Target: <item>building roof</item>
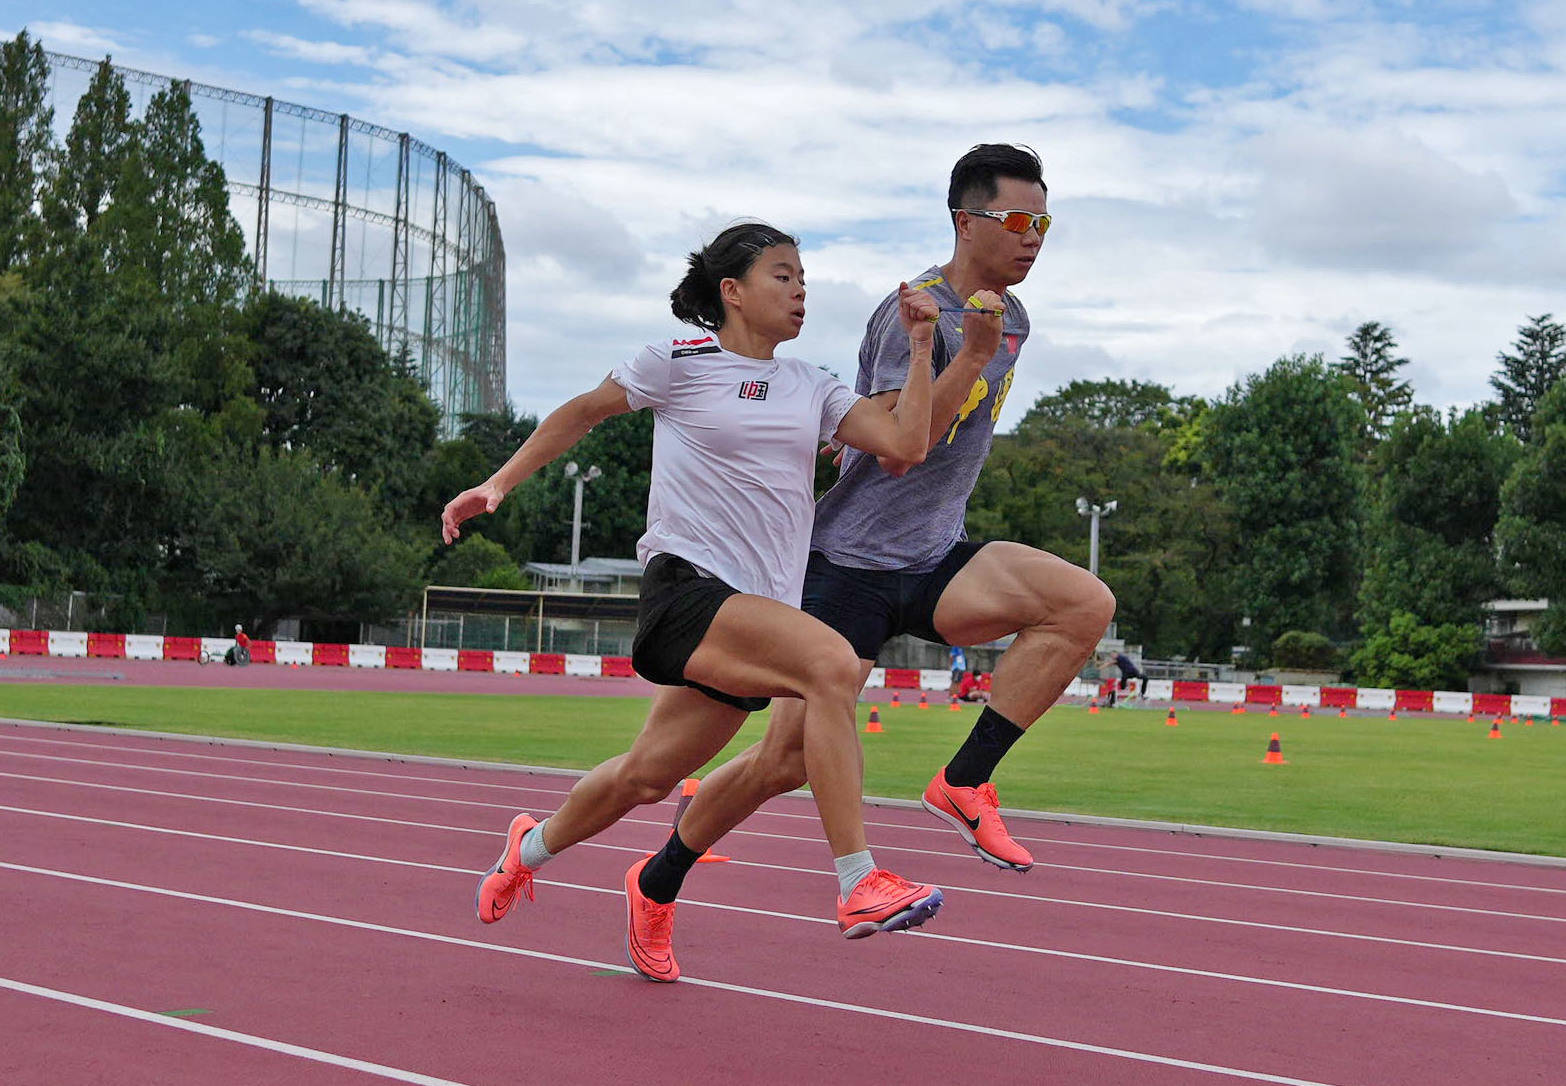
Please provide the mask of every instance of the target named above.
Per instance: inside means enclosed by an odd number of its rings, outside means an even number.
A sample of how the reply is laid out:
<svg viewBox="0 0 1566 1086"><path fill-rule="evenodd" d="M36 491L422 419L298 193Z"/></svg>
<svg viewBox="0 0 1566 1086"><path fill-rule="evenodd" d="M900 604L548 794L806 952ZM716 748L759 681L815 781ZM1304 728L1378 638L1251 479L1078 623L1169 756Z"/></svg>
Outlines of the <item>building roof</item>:
<svg viewBox="0 0 1566 1086"><path fill-rule="evenodd" d="M1529 600L1515 599L1499 599L1485 602L1482 606L1487 610L1498 612L1537 612L1546 610L1549 605L1549 599L1533 599Z"/></svg>
<svg viewBox="0 0 1566 1086"><path fill-rule="evenodd" d="M604 558L583 558L574 571L569 563L528 562L523 568L525 572L557 578L603 579L617 577L641 577L643 572L641 565L636 559Z"/></svg>

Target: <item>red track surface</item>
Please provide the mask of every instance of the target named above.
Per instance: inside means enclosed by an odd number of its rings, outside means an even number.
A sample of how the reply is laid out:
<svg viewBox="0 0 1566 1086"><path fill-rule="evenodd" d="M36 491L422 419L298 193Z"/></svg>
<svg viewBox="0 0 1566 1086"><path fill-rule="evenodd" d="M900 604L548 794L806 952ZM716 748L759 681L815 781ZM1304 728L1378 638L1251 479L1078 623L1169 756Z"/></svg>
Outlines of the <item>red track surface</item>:
<svg viewBox="0 0 1566 1086"><path fill-rule="evenodd" d="M628 974L623 955L623 870L665 837L672 804L649 807L543 870L536 900L492 928L473 918L472 892L514 810L552 811L570 778L265 750L90 731L0 725L0 1019L0 1083L287 1081L292 1086L383 1079L496 1083L860 1082L974 1074L984 1082L1170 1084L1247 1081L1353 1084L1559 1083L1566 1079L1566 870L1035 822L1016 826L1041 863L1022 878L985 867L922 811L867 809L879 861L945 888L947 907L920 933L844 942L830 920L836 884L810 803L784 796L724 842L735 862L697 868L678 918L681 983L657 987ZM352 1070L324 1059L379 1065Z"/></svg>

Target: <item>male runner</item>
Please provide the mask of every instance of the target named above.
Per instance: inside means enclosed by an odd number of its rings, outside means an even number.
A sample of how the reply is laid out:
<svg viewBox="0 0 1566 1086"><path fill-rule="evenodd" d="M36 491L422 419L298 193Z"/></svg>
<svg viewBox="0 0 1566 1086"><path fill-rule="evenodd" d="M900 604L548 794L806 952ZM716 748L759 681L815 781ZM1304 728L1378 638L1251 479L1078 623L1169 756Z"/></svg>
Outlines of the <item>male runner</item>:
<svg viewBox="0 0 1566 1086"><path fill-rule="evenodd" d="M997 811L999 802L989 777L1010 746L1056 701L1092 653L1114 613L1115 598L1097 577L1053 555L1015 542L967 543L964 528L965 506L989 451L1029 321L1020 301L1004 292L1027 277L1050 223L1039 159L1027 148L993 143L974 147L953 168L947 201L956 237L952 260L910 280L948 309L959 311L976 290L989 289L1005 297L1004 321L943 312L935 345L930 448L923 464L911 465L846 450L838 483L818 501L802 608L846 636L860 659L863 682L888 638L906 632L938 644L973 645L1017 634L994 670L992 700L948 764L936 772L924 795L924 807L956 829L983 861L1023 872L1034 862L1027 850L1012 840ZM781 698L763 740L708 776L672 835L683 847L667 848L649 863L669 866L669 854L697 857L768 799L805 784L801 702ZM861 348L856 390L891 410L904 384L911 357L893 294L871 316ZM658 872L677 887L690 865Z"/></svg>

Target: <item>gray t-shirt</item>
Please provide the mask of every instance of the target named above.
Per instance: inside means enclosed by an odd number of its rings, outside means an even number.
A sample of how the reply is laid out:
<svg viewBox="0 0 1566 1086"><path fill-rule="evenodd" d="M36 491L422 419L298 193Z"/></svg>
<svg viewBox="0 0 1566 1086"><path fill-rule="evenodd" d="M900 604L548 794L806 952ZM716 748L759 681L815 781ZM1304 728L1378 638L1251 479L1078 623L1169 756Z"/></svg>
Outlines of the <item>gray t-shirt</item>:
<svg viewBox="0 0 1566 1086"><path fill-rule="evenodd" d="M882 471L874 456L847 448L838 482L818 500L811 548L839 565L863 569L925 571L936 567L955 544L965 539L965 507L992 445L995 425L1011 386L1015 362L1031 326L1021 301L1007 292L1001 345L976 381L953 422L922 463L899 479ZM866 396L903 388L911 356L906 334L899 319L897 292L891 293L871 316L861 345L855 391ZM962 315L941 313L934 355L934 369L937 377L962 347ZM944 309L963 305L936 266L909 283L915 288L928 290Z"/></svg>

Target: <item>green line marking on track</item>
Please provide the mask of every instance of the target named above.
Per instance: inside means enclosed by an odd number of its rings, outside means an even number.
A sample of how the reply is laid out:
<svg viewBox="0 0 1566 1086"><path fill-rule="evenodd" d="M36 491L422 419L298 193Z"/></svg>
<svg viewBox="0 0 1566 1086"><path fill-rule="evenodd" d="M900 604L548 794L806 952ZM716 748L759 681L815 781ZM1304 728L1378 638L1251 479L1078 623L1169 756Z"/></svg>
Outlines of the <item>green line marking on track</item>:
<svg viewBox="0 0 1566 1086"><path fill-rule="evenodd" d="M610 969L603 969L601 970L594 970L589 975L601 977L620 976L626 975L626 970Z"/></svg>
<svg viewBox="0 0 1566 1086"><path fill-rule="evenodd" d="M209 1010L205 1009L185 1009L157 1012L166 1016L183 1018L213 1013Z"/></svg>

